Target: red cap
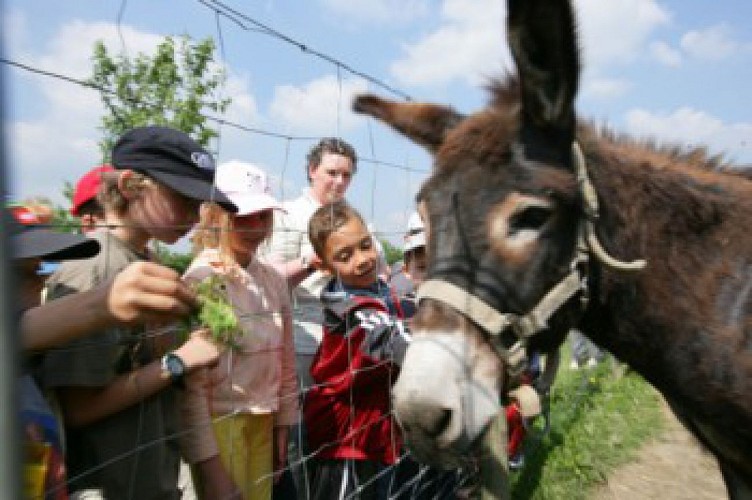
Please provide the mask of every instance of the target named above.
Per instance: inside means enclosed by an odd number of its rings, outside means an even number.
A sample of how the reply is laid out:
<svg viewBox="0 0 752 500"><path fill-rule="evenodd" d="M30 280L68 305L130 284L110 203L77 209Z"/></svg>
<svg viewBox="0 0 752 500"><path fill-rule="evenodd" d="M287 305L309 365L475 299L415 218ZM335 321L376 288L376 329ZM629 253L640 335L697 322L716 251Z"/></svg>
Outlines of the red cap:
<svg viewBox="0 0 752 500"><path fill-rule="evenodd" d="M115 171L111 165L104 164L94 168L81 177L77 183L75 189L73 196L73 203L70 211L73 216L79 216L78 211L82 205L91 200L96 198L101 181L101 173L106 172Z"/></svg>

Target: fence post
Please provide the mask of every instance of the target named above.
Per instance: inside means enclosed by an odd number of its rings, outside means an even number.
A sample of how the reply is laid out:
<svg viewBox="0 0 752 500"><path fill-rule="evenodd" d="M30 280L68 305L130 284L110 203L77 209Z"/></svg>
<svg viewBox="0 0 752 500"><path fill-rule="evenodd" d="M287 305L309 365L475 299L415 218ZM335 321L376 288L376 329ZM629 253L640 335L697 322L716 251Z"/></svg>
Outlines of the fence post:
<svg viewBox="0 0 752 500"><path fill-rule="evenodd" d="M482 439L482 447L479 460L480 486L480 500L507 500L511 499L507 450L507 430L506 413L502 407L490 424L488 429Z"/></svg>
<svg viewBox="0 0 752 500"><path fill-rule="evenodd" d="M0 404L3 409L0 413L0 455L0 499L21 499L21 479L22 475L17 406L15 395L17 368L19 361L17 332L13 310L11 251L5 217L0 218ZM1 66L0 71L0 195L4 204L7 191L7 177L5 140L6 128L5 123L6 97L4 87L7 66ZM3 37L0 35L0 56L3 55ZM3 12L2 0L0 0L0 12Z"/></svg>

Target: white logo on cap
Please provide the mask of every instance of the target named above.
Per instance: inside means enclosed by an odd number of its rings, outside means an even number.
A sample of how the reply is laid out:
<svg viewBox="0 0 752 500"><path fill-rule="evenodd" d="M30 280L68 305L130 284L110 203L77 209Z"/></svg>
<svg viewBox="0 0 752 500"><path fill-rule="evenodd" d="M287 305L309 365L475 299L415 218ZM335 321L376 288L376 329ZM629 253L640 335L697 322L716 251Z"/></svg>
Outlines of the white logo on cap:
<svg viewBox="0 0 752 500"><path fill-rule="evenodd" d="M258 173L247 172L246 174L248 182L248 192L268 193L270 191L268 186L264 183L265 179L264 176Z"/></svg>
<svg viewBox="0 0 752 500"><path fill-rule="evenodd" d="M215 171L215 164L213 159L211 155L207 153L201 152L193 152L191 155L191 160L200 168L204 170Z"/></svg>

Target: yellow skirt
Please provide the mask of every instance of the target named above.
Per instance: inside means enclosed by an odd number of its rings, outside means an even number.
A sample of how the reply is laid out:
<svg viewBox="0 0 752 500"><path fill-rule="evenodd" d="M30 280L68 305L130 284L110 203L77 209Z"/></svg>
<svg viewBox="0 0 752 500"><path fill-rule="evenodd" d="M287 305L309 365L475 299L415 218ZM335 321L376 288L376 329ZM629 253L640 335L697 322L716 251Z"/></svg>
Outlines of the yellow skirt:
<svg viewBox="0 0 752 500"><path fill-rule="evenodd" d="M215 437L220 451L220 456L223 464L242 493L245 500L269 500L271 497L273 481L272 471L273 453L272 443L273 439L273 414L239 414L229 417L220 418L212 423ZM197 479L194 473L194 481Z"/></svg>

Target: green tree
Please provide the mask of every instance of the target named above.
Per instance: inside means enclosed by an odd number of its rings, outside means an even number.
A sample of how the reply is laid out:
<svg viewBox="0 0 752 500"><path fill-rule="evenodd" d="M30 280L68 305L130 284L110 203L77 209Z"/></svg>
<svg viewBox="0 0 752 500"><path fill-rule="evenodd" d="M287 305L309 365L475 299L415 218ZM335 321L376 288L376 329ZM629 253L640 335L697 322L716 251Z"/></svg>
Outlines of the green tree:
<svg viewBox="0 0 752 500"><path fill-rule="evenodd" d="M392 244L386 239L380 239L385 254L385 258L387 262L390 266L397 262L403 258L403 251L399 248Z"/></svg>
<svg viewBox="0 0 752 500"><path fill-rule="evenodd" d="M141 53L132 59L123 54L111 56L102 41L95 42L93 56L93 75L88 81L100 90L100 96L107 110L102 117L100 128L104 134L99 144L104 161L109 161L111 148L121 134L134 127L148 125L165 125L184 131L205 147L218 132L207 124L207 118L203 113L209 111L220 114L225 111L232 99L220 97L219 92L226 79L224 71L213 66L215 45L211 37L197 42L186 35L178 38L166 37L152 56Z"/></svg>
<svg viewBox="0 0 752 500"><path fill-rule="evenodd" d="M156 260L160 263L175 270L182 275L187 269L192 259L192 255L183 253L172 251L165 245L156 241L155 240L153 249L156 254Z"/></svg>

